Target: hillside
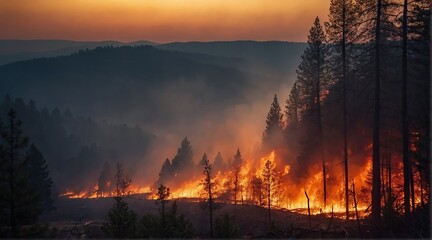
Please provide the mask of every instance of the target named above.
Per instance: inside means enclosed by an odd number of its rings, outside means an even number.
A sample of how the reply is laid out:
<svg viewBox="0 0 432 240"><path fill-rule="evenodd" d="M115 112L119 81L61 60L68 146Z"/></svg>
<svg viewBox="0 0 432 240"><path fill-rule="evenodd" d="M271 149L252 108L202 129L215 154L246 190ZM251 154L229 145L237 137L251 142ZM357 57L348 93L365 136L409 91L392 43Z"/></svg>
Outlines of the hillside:
<svg viewBox="0 0 432 240"><path fill-rule="evenodd" d="M64 55L69 55L83 49L93 49L97 47L110 46L124 46L147 45L153 45L156 43L145 41L141 41L126 43L115 41L81 41L59 40L16 40L18 39L5 40L1 39L0 42L0 65L4 64L36 58L47 57L54 57Z"/></svg>
<svg viewBox="0 0 432 240"><path fill-rule="evenodd" d="M115 121L139 123L169 123L175 119L180 122L185 115L192 114L198 108L208 111L217 111L228 105L245 101L243 91L252 86L251 77L246 73L234 68L219 66L224 64L229 65L241 64L242 60L162 50L147 46L138 47L113 47L97 48L93 50L84 50L72 55L49 58L41 58L8 64L0 67L0 95L24 96L28 99L33 99L43 106L64 108L68 107L74 112L80 115L106 118ZM178 113L171 111L175 105L182 110ZM211 104L212 108L205 108Z"/></svg>
<svg viewBox="0 0 432 240"><path fill-rule="evenodd" d="M306 43L287 42L275 41L260 42L254 41L221 41L219 42L177 42L157 45L158 48L174 50L180 51L202 53L218 56L222 56L242 58L254 63L256 71L264 72L268 75L284 78L280 81L289 81L288 76L294 76L300 60L301 55L306 47Z"/></svg>

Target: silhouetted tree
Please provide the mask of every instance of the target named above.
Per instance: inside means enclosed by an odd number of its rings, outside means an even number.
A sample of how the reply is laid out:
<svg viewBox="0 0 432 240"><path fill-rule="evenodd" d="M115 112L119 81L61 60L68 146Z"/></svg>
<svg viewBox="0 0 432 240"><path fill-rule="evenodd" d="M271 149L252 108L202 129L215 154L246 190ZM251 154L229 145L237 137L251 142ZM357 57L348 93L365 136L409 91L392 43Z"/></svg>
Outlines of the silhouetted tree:
<svg viewBox="0 0 432 240"><path fill-rule="evenodd" d="M210 233L210 237L213 237L213 203L214 179L213 180L212 171L212 166L209 161L205 152L201 160L201 166L202 164L204 168L203 172L204 178L202 181L202 184L206 193L209 206L209 213Z"/></svg>
<svg viewBox="0 0 432 240"><path fill-rule="evenodd" d="M126 175L124 174L124 170L122 164L119 162L117 162L116 168L116 172L115 176L116 180L116 192L117 196L122 196L127 194L132 180Z"/></svg>
<svg viewBox="0 0 432 240"><path fill-rule="evenodd" d="M286 101L286 111L285 116L286 114L286 119L285 128L288 129L291 125L291 127L296 128L298 123L300 119L300 93L296 83L295 82L292 88L291 88L289 97Z"/></svg>
<svg viewBox="0 0 432 240"><path fill-rule="evenodd" d="M167 158L163 164L159 173L159 178L158 182L161 184L163 184L170 180L172 176L171 161Z"/></svg>
<svg viewBox="0 0 432 240"><path fill-rule="evenodd" d="M137 214L128 208L128 203L124 201L122 197L118 196L114 197L115 203L113 207L108 214L109 222L104 224L103 228L104 232L108 234L110 237L117 238L132 238L137 236Z"/></svg>
<svg viewBox="0 0 432 240"><path fill-rule="evenodd" d="M321 103L323 96L328 84L326 76L327 68L326 63L329 50L325 43L327 41L319 19L317 16L309 32L308 39L308 46L301 57L302 59L297 71L297 80L296 82L301 92L303 109L302 117L308 116L309 120L308 131L308 140L305 142L317 144L316 148L320 150L322 160L323 182L323 197L324 207L326 206L327 194L326 175L327 177L323 141L323 134L321 110ZM309 151L310 146L306 146L307 150L303 151Z"/></svg>
<svg viewBox="0 0 432 240"><path fill-rule="evenodd" d="M263 184L262 179L257 177L253 177L252 182L252 198L255 203L261 205L263 204L263 195L262 190Z"/></svg>
<svg viewBox="0 0 432 240"><path fill-rule="evenodd" d="M235 210L236 212L236 207L238 199L238 195L241 190L242 186L240 184L241 177L240 175L241 165L243 161L241 155L240 150L238 149L234 157L232 164L232 174L233 180L232 178L234 203Z"/></svg>
<svg viewBox="0 0 432 240"><path fill-rule="evenodd" d="M333 45L332 52L332 75L335 81L342 81L342 86L343 129L344 145L343 149L344 153L344 165L345 187L345 196L346 218L347 220L349 217L349 200L348 171L348 157L347 122L347 98L346 87L348 66L347 51L347 45L350 45L356 39L357 25L358 27L355 2L352 0L331 0L330 7L329 21L325 24L329 40Z"/></svg>
<svg viewBox="0 0 432 240"><path fill-rule="evenodd" d="M192 223L182 214L178 216L177 209L177 205L176 201L174 201L170 210L166 214L165 218L166 218L165 226L164 229L161 225L161 220L149 214L146 214L141 218L139 228L138 237L143 238L192 238L194 235L194 229Z"/></svg>
<svg viewBox="0 0 432 240"><path fill-rule="evenodd" d="M269 227L270 229L272 223L271 218L271 210L272 202L278 199L281 192L280 173L275 169L275 165L270 159L266 161L265 166L262 172L262 187L264 194L263 194L266 201L267 206L268 210L268 221Z"/></svg>
<svg viewBox="0 0 432 240"><path fill-rule="evenodd" d="M166 209L166 204L170 195L169 187L168 189L165 185L160 185L158 189L157 196L156 205L157 203L160 207L159 211L161 216L161 225L163 230L165 230L166 224L166 219L165 221L166 215L165 211Z"/></svg>
<svg viewBox="0 0 432 240"><path fill-rule="evenodd" d="M190 142L187 138L184 138L181 143L181 145L177 152L176 156L172 159L171 165L172 173L175 176L179 174L183 173L183 171L189 167L193 166L193 160L192 162L193 153L192 148Z"/></svg>
<svg viewBox="0 0 432 240"><path fill-rule="evenodd" d="M43 166L36 166L36 162L30 166L30 159L25 153L28 143L28 139L22 135L21 126L21 121L17 119L15 109L10 109L8 113L8 122L6 126L1 129L1 136L3 140L4 146L0 148L0 166L1 174L0 191L1 219L6 226L10 228L12 237L19 237L19 226L23 224L31 224L35 222L43 209L41 198L35 186L40 187L41 182L33 183L31 181L33 177L43 181L43 175ZM42 171L32 176L29 170L38 168ZM44 161L39 161L40 165ZM41 173L42 176L36 176Z"/></svg>
<svg viewBox="0 0 432 240"><path fill-rule="evenodd" d="M266 149L269 148L275 148L280 143L282 139L283 119L283 115L281 111L277 97L276 93L274 97L269 111L267 115L266 122L266 127L263 134L263 144Z"/></svg>
<svg viewBox="0 0 432 240"><path fill-rule="evenodd" d="M26 154L29 159L29 164L28 169L30 176L29 180L38 194L44 211L48 211L53 209L53 202L51 194L51 189L53 182L49 174L48 167L46 160L44 156L34 144L32 144Z"/></svg>

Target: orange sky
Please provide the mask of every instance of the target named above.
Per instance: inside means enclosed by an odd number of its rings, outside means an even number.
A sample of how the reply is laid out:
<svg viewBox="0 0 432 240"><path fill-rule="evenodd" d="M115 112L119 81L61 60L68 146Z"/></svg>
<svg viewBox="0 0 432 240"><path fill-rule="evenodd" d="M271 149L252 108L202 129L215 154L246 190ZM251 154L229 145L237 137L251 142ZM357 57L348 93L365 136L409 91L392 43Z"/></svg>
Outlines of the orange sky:
<svg viewBox="0 0 432 240"><path fill-rule="evenodd" d="M124 41L147 40L158 42L187 41L238 40L240 39L267 40L305 41L308 31L316 15L325 20L328 14L329 0L156 0L152 1L148 0L0 0L0 39L59 39L82 40L117 40Z"/></svg>

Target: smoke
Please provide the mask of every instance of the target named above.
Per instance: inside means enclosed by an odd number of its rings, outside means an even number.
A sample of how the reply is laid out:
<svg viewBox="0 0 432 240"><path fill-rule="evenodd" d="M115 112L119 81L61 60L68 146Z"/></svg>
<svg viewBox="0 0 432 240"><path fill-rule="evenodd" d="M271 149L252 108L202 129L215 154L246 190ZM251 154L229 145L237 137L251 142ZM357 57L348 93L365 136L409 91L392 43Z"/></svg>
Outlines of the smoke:
<svg viewBox="0 0 432 240"><path fill-rule="evenodd" d="M284 109L284 103L289 92L291 79L287 79L287 83L281 85L277 83L272 85L276 81L269 79L265 81L267 90L263 91L255 86L263 83L257 79L248 79L254 84L241 90L242 101L235 101L227 102L223 100L224 96L217 97L215 104L208 105L189 93L200 93L200 97L213 92L213 88L199 83L204 81L180 81L173 85L166 86L162 89L157 89L156 102L162 102L164 111L169 113L169 116L177 116L168 124L156 124L161 121L155 121L151 124L141 123L142 128L149 130L157 136L148 154L144 157L138 171L133 175L134 181L147 185L152 184L158 179L158 175L163 163L167 158L171 160L175 156L183 138L187 136L191 143L194 153L193 162L198 165L203 153L207 154L211 163L219 151L227 165L239 148L244 158L253 159L259 158L258 154L261 147L262 138L265 127L265 120L275 93L278 95L282 109ZM226 102L222 104L218 102Z"/></svg>

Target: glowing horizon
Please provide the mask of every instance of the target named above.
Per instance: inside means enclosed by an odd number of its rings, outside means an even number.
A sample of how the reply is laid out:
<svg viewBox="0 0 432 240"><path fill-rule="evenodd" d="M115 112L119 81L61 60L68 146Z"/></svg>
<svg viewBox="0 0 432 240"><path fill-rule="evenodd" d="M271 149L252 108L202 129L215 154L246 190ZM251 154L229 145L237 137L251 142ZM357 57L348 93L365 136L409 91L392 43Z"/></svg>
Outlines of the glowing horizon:
<svg viewBox="0 0 432 240"><path fill-rule="evenodd" d="M16 1L0 0L0 39L61 39L94 41L107 40L130 41L145 40L163 43L175 41L213 41L236 40L255 40L262 41L273 40L302 42L306 41L309 28L317 15L323 21L327 19L329 0L242 0L232 1L224 0L212 1L190 0L165 0L153 1L131 0L77 0L65 1L43 0L24 0Z"/></svg>

